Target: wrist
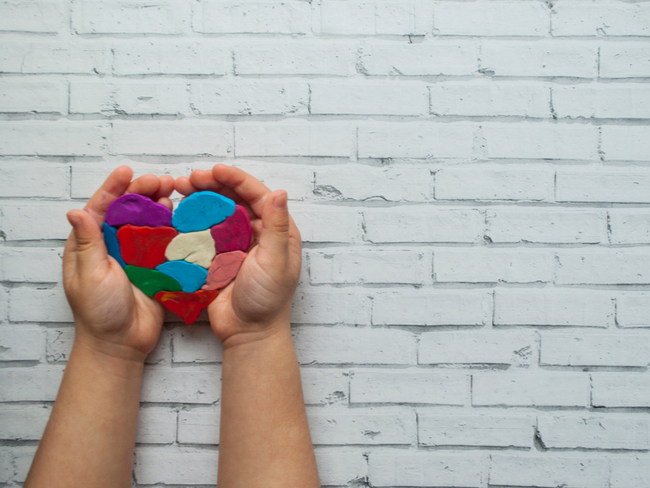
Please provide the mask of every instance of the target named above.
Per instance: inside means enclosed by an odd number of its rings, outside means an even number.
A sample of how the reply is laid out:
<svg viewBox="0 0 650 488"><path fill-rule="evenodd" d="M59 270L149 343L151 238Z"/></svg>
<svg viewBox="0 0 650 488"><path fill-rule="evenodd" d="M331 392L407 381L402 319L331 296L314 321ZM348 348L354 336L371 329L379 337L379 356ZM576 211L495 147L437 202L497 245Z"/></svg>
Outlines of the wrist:
<svg viewBox="0 0 650 488"><path fill-rule="evenodd" d="M239 324L233 328L237 331L222 340L224 351L232 349L253 349L262 347L266 344L270 344L288 340L292 342L290 321L287 319L277 319L262 325L256 324L253 326L246 324Z"/></svg>
<svg viewBox="0 0 650 488"><path fill-rule="evenodd" d="M111 370L120 373L126 373L143 368L146 354L130 346L104 339L99 338L87 332L81 327L77 326L71 355L76 353L79 356L87 360L93 360L103 364Z"/></svg>

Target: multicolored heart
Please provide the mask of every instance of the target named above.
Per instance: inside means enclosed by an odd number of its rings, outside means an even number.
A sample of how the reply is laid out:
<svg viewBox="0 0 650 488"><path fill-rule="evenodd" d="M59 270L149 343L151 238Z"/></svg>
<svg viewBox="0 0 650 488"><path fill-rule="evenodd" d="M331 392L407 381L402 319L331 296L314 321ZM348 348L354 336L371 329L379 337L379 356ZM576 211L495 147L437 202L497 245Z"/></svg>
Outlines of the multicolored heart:
<svg viewBox="0 0 650 488"><path fill-rule="evenodd" d="M136 194L128 194L117 199L109 205L103 226L104 238L109 254L118 261L133 284L149 296L158 300L171 311L179 315L186 324L194 323L203 309L207 307L217 296L220 290L229 284L236 276L246 255L252 236L252 227L246 210L220 194L205 191L195 193L182 200L174 212L144 196Z"/></svg>

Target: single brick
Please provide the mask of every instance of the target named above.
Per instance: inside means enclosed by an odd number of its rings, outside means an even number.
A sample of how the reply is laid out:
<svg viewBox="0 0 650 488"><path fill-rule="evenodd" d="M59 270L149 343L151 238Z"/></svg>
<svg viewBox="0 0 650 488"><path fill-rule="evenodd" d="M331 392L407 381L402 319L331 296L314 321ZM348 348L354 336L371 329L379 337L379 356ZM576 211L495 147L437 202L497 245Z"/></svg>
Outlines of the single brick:
<svg viewBox="0 0 650 488"><path fill-rule="evenodd" d="M404 1L396 2L392 1L370 2L355 0L343 2L327 0L320 3L320 23L315 26L315 32L321 34L334 35L423 35L430 31L431 14L427 15L426 6L415 1Z"/></svg>
<svg viewBox="0 0 650 488"><path fill-rule="evenodd" d="M553 5L552 16L553 36L648 36L650 32L650 6L644 3L635 3L631 4L614 2L598 4L589 4L566 2L560 2Z"/></svg>
<svg viewBox="0 0 650 488"><path fill-rule="evenodd" d="M135 450L134 479L138 484L150 485L159 484L188 485L215 485L217 481L217 466L218 453L210 451L200 451L180 452L176 449L143 447Z"/></svg>
<svg viewBox="0 0 650 488"><path fill-rule="evenodd" d="M364 451L352 451L348 449L316 447L315 452L316 461L318 468L318 473L322 486L346 486L351 483L367 478L368 469Z"/></svg>
<svg viewBox="0 0 650 488"><path fill-rule="evenodd" d="M210 408L202 408L186 411L180 411L178 415L178 442L181 444L199 444L218 445L220 432L220 409Z"/></svg>
<svg viewBox="0 0 650 488"><path fill-rule="evenodd" d="M612 244L646 244L650 243L650 214L647 210L639 209L633 210L613 209L608 211L608 222L610 230L610 239Z"/></svg>
<svg viewBox="0 0 650 488"><path fill-rule="evenodd" d="M0 277L1 281L18 282L57 283L61 280L62 257L63 253L63 249L31 248L4 248L4 252L0 253Z"/></svg>
<svg viewBox="0 0 650 488"><path fill-rule="evenodd" d="M138 424L136 434L136 443L155 444L172 444L176 441L177 421L177 413L173 410L163 407L146 407L140 409L138 417Z"/></svg>
<svg viewBox="0 0 650 488"><path fill-rule="evenodd" d="M144 374L140 402L169 403L182 403L211 404L220 399L220 384L219 371L213 368L176 368L172 369L155 367L146 367Z"/></svg>
<svg viewBox="0 0 650 488"><path fill-rule="evenodd" d="M51 413L51 407L46 405L21 405L3 404L0 408L0 439L5 440L23 441L30 440L40 440Z"/></svg>
<svg viewBox="0 0 650 488"><path fill-rule="evenodd" d="M603 167L570 168L558 168L556 174L556 201L579 202L643 203L650 203L650 172L644 168L627 167L625 168Z"/></svg>
<svg viewBox="0 0 650 488"><path fill-rule="evenodd" d="M61 29L63 17L62 14L64 4L59 0L34 0L30 1L14 0L5 0L0 3L0 31L17 32L57 33Z"/></svg>
<svg viewBox="0 0 650 488"><path fill-rule="evenodd" d="M625 250L613 249L612 250L587 252L579 250L557 252L558 266L556 284L650 284L650 255L646 249Z"/></svg>
<svg viewBox="0 0 650 488"><path fill-rule="evenodd" d="M69 184L70 166L54 163L44 163L39 161L18 159L14 161L10 160L0 162L0 193L4 197L41 197L60 198L68 196L67 188Z"/></svg>
<svg viewBox="0 0 650 488"><path fill-rule="evenodd" d="M645 119L650 109L650 88L635 83L623 84L604 83L604 84L565 86L552 87L553 108L557 117L586 118L606 118ZM606 130L608 131L612 128L608 126Z"/></svg>
<svg viewBox="0 0 650 488"><path fill-rule="evenodd" d="M111 64L111 51L109 46L102 40L74 39L70 41L45 40L21 41L4 40L0 41L0 72L9 73L36 74L104 74L110 72Z"/></svg>
<svg viewBox="0 0 650 488"><path fill-rule="evenodd" d="M650 293L629 292L626 291L616 298L617 325L621 327L650 327Z"/></svg>
<svg viewBox="0 0 650 488"><path fill-rule="evenodd" d="M80 206L78 202L37 202L33 201L19 202L12 202L5 200L0 207L0 226L7 240L14 241L52 239L67 239L72 229L65 215L68 211ZM24 224L29 221L29 225Z"/></svg>
<svg viewBox="0 0 650 488"><path fill-rule="evenodd" d="M9 319L14 322L73 322L74 318L62 288L43 289L27 287L16 287L11 289L9 299ZM34 303L38 303L38 307L33 306Z"/></svg>
<svg viewBox="0 0 650 488"><path fill-rule="evenodd" d="M615 373L596 373L592 375L592 395L591 404L595 407L650 407L650 379L647 375L636 373L629 373L625 374Z"/></svg>
<svg viewBox="0 0 650 488"><path fill-rule="evenodd" d="M604 78L623 78L646 77L650 76L650 47L644 42L631 42L619 43L603 43L600 48L600 76Z"/></svg>
<svg viewBox="0 0 650 488"><path fill-rule="evenodd" d="M326 205L292 205L291 214L300 232L302 241L307 242L325 243L330 242L347 243L360 242L362 230L360 213L356 208L344 207L337 207Z"/></svg>
<svg viewBox="0 0 650 488"><path fill-rule="evenodd" d="M16 329L4 327L0 339L0 361L39 361L43 358L45 351L45 334L43 330L22 328Z"/></svg>
<svg viewBox="0 0 650 488"><path fill-rule="evenodd" d="M50 156L100 156L106 152L109 127L105 122L89 121L71 121L63 119L53 121L38 120L16 121L0 121L0 151L4 155Z"/></svg>
<svg viewBox="0 0 650 488"><path fill-rule="evenodd" d="M36 113L55 113L66 114L68 106L68 85L64 80L50 81L46 81L22 79L4 79L0 81L0 112L7 113L19 113L23 112Z"/></svg>
<svg viewBox="0 0 650 488"><path fill-rule="evenodd" d="M19 402L32 401L43 402L41 401L52 402L55 400L63 374L63 368L47 366L45 367L36 367L4 368L0 369L0 384L3 386L0 389L0 402Z"/></svg>
<svg viewBox="0 0 650 488"><path fill-rule="evenodd" d="M541 347L540 364L556 366L617 366L646 367L650 360L650 343L646 336L636 335L586 334L575 335L551 333L542 333L541 338Z"/></svg>
<svg viewBox="0 0 650 488"><path fill-rule="evenodd" d="M349 380L350 374L347 370L335 369L321 369L304 366L300 370L303 390L304 400L307 405L319 405L348 404L349 400Z"/></svg>
<svg viewBox="0 0 650 488"><path fill-rule="evenodd" d="M220 341L216 337L211 328L206 326L193 325L175 329L172 336L173 363L203 363L222 362L223 356L223 347Z"/></svg>
<svg viewBox="0 0 650 488"><path fill-rule="evenodd" d="M611 465L611 477L610 484L611 488L627 488L633 486L642 486L650 484L650 456L647 454L636 454L632 456L622 458L618 458Z"/></svg>
<svg viewBox="0 0 650 488"><path fill-rule="evenodd" d="M604 126L602 129L602 150L604 159L609 161L614 160L647 161L650 148L650 143L648 139L650 136L650 127L614 126ZM631 168L623 168L629 171Z"/></svg>
<svg viewBox="0 0 650 488"><path fill-rule="evenodd" d="M354 325L361 324L366 325L370 324L371 305L370 298L363 296L362 291L352 292L337 290L325 290L321 288L315 290L299 291L294 298L292 306L291 322L295 324L341 324Z"/></svg>

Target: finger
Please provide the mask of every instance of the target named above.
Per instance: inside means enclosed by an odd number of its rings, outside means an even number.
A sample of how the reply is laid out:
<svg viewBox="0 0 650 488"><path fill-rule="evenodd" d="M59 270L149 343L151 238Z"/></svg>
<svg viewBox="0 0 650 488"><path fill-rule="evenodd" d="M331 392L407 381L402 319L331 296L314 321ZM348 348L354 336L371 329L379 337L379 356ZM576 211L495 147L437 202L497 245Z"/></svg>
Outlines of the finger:
<svg viewBox="0 0 650 488"><path fill-rule="evenodd" d="M166 197L162 197L157 200L157 203L164 205L171 211L173 211L173 205L172 200Z"/></svg>
<svg viewBox="0 0 650 488"><path fill-rule="evenodd" d="M64 247L63 260L63 278L65 282L71 279L74 275L76 267L76 242L72 231L68 238Z"/></svg>
<svg viewBox="0 0 650 488"><path fill-rule="evenodd" d="M174 190L174 179L169 175L164 175L159 178L159 187L157 191L151 196L152 200L158 201L162 198L169 198Z"/></svg>
<svg viewBox="0 0 650 488"><path fill-rule="evenodd" d="M129 186L133 173L130 167L126 166L120 166L112 172L101 186L90 199L85 207L94 219L97 224L101 226L104 221L107 208L114 200L123 195L126 190Z"/></svg>
<svg viewBox="0 0 650 488"><path fill-rule="evenodd" d="M194 170L190 176L190 181L195 188L200 191L210 191L217 192L224 196L233 200L238 204L246 206L247 202L232 189L215 180L211 171L201 170Z"/></svg>
<svg viewBox="0 0 650 488"><path fill-rule="evenodd" d="M160 187L159 177L151 174L147 174L137 178L131 182L125 192L126 193L135 193L146 196L151 197L156 194Z"/></svg>
<svg viewBox="0 0 650 488"><path fill-rule="evenodd" d="M243 201L247 202L256 216L261 217L265 198L270 193L270 189L261 182L241 169L221 164L216 164L212 170L212 175L215 181L233 190Z"/></svg>
<svg viewBox="0 0 650 488"><path fill-rule="evenodd" d="M184 196L188 196L193 193L199 190L192 185L189 177L181 176L175 180L174 185L174 189L179 193Z"/></svg>
<svg viewBox="0 0 650 488"><path fill-rule="evenodd" d="M107 252L100 227L92 217L87 212L80 210L73 210L67 213L68 220L73 227L73 233L76 261L75 265L78 272L82 275L88 272L94 272L98 266L108 262L107 257Z"/></svg>
<svg viewBox="0 0 650 488"><path fill-rule="evenodd" d="M259 238L259 247L262 252L269 252L280 264L284 262L288 259L289 238L291 225L287 205L287 193L283 190L279 190L270 194L265 200L262 212L262 229Z"/></svg>

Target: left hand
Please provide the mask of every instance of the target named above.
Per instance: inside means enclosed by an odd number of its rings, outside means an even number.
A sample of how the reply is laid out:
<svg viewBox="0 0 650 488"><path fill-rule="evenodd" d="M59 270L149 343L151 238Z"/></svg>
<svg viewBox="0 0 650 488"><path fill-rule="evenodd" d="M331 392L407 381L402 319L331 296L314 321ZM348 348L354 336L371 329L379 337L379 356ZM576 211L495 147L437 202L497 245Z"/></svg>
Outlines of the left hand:
<svg viewBox="0 0 650 488"><path fill-rule="evenodd" d="M132 284L117 261L108 255L101 228L108 206L117 198L128 193L136 193L148 196L172 210L172 204L169 198L174 188L174 179L170 176L145 175L131 181L133 171L127 166L121 166L114 171L89 201L84 210L71 210L67 215L73 230L65 245L63 259L63 279L66 295L74 314L76 330L75 342L81 341L102 353L125 359L143 361L148 353L154 348L158 340L164 317L164 309L160 303L148 297Z"/></svg>

